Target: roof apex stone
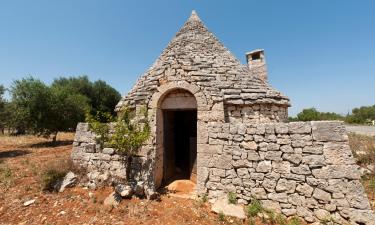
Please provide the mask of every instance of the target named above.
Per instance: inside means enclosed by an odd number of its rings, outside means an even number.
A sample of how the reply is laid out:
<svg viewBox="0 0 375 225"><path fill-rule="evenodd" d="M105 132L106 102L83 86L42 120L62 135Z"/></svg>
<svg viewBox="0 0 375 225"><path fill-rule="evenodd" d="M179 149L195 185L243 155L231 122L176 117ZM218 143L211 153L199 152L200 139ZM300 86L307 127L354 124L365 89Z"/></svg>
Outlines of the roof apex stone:
<svg viewBox="0 0 375 225"><path fill-rule="evenodd" d="M198 15L196 11L194 10L193 9L190 17L188 20L193 21L193 20L197 21L201 21L201 20Z"/></svg>

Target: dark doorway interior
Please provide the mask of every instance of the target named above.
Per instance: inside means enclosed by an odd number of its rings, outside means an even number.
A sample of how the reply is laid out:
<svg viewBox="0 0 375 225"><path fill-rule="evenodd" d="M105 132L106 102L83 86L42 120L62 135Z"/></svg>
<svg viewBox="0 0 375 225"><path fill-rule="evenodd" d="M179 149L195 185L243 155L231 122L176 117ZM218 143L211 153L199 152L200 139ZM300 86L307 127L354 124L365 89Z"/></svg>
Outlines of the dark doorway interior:
<svg viewBox="0 0 375 225"><path fill-rule="evenodd" d="M164 175L163 179L165 183L176 179L189 179L195 182L196 180L196 170L197 140L196 142L197 134L197 110L182 110L174 111L166 110L163 112L164 122Z"/></svg>

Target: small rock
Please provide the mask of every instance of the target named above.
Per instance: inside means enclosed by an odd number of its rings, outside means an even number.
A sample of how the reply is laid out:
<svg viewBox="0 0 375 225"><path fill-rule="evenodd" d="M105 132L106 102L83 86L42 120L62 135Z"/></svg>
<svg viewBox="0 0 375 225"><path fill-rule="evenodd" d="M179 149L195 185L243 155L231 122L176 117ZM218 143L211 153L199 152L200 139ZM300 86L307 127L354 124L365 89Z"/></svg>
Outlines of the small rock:
<svg viewBox="0 0 375 225"><path fill-rule="evenodd" d="M133 189L134 194L139 197L143 197L145 193L144 190L144 183L142 182L138 182L137 184L133 185L132 189Z"/></svg>
<svg viewBox="0 0 375 225"><path fill-rule="evenodd" d="M158 192L154 191L154 189L146 189L145 192L147 199L152 200L158 199L160 197Z"/></svg>
<svg viewBox="0 0 375 225"><path fill-rule="evenodd" d="M238 217L236 218L245 219L246 217L246 216L242 206L233 204L229 204L226 196L219 198L213 205L211 209L213 212L218 213L222 213L227 216Z"/></svg>
<svg viewBox="0 0 375 225"><path fill-rule="evenodd" d="M64 179L59 189L59 192L62 192L66 189L64 188L69 188L75 186L78 180L78 177L72 172L68 172L64 178Z"/></svg>
<svg viewBox="0 0 375 225"><path fill-rule="evenodd" d="M118 193L114 192L113 192L104 200L103 204L106 206L116 206L120 203L122 199L120 195Z"/></svg>
<svg viewBox="0 0 375 225"><path fill-rule="evenodd" d="M59 215L63 215L67 213L65 211L61 211L57 214Z"/></svg>
<svg viewBox="0 0 375 225"><path fill-rule="evenodd" d="M116 185L115 190L119 195L125 198L130 198L132 196L133 192L132 188L130 187L132 186L120 184L118 185Z"/></svg>
<svg viewBox="0 0 375 225"><path fill-rule="evenodd" d="M93 198L94 197L94 193L90 192L88 193L89 197L89 198Z"/></svg>
<svg viewBox="0 0 375 225"><path fill-rule="evenodd" d="M32 199L34 200L30 200L23 203L25 204L22 204L26 207L34 203L35 201L35 199Z"/></svg>

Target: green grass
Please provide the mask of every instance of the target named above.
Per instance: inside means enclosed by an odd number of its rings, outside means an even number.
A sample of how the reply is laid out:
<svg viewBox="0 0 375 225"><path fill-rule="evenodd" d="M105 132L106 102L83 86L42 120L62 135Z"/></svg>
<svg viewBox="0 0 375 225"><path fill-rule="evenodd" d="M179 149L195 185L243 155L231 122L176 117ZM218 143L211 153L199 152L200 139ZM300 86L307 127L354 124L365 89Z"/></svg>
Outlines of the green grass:
<svg viewBox="0 0 375 225"><path fill-rule="evenodd" d="M220 221L225 221L225 216L221 211L218 215L219 222Z"/></svg>
<svg viewBox="0 0 375 225"><path fill-rule="evenodd" d="M229 191L227 198L228 196L228 203L231 204L237 204L237 197L236 193L230 192Z"/></svg>
<svg viewBox="0 0 375 225"><path fill-rule="evenodd" d="M256 217L258 214L259 213L263 212L264 209L260 201L256 199L252 199L250 204L247 206L246 211L247 215L249 218Z"/></svg>

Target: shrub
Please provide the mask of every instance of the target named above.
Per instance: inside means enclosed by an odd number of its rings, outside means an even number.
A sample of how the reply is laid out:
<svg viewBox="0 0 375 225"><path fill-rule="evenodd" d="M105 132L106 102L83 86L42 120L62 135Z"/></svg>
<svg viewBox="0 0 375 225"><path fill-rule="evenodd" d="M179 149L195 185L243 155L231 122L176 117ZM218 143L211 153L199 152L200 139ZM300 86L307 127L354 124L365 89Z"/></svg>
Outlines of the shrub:
<svg viewBox="0 0 375 225"><path fill-rule="evenodd" d="M67 173L73 169L73 166L71 160L58 160L46 166L46 168L41 172L40 176L42 188L43 191L50 191L50 192L54 191L58 191L60 185L64 178Z"/></svg>
<svg viewBox="0 0 375 225"><path fill-rule="evenodd" d="M126 107L123 108L116 121L112 123L114 129L110 129L109 124L101 122L97 117L93 117L88 115L87 121L90 125L91 130L99 136L97 142L103 145L114 148L121 154L125 155L127 160L126 167L126 180L128 181L131 179L130 174L130 165L131 165L133 156L139 151L143 144L147 141L150 136L150 128L148 120L147 112L146 108L141 109L140 112L141 115L136 115L135 111ZM113 116L107 115L109 119L113 120ZM98 115L106 115L99 112Z"/></svg>
<svg viewBox="0 0 375 225"><path fill-rule="evenodd" d="M42 174L42 190L47 191L58 191L58 187L61 182L66 174L65 172L59 171L55 169L46 169Z"/></svg>
<svg viewBox="0 0 375 225"><path fill-rule="evenodd" d="M246 209L247 215L249 218L253 218L254 217L258 215L256 214L263 212L264 209L260 201L256 199L252 199L250 204L248 205Z"/></svg>
<svg viewBox="0 0 375 225"><path fill-rule="evenodd" d="M236 193L230 192L228 194L228 203L231 204L236 204L237 202L237 197Z"/></svg>

